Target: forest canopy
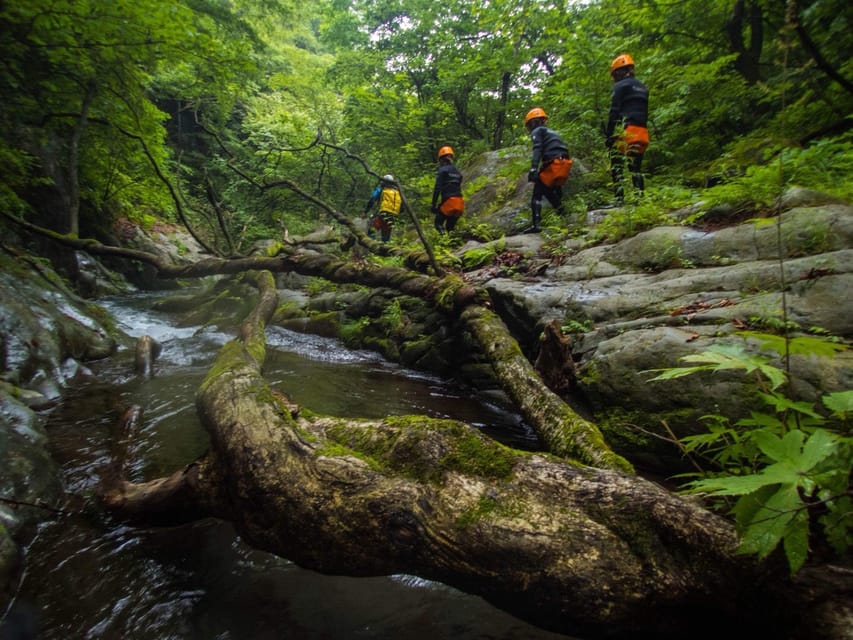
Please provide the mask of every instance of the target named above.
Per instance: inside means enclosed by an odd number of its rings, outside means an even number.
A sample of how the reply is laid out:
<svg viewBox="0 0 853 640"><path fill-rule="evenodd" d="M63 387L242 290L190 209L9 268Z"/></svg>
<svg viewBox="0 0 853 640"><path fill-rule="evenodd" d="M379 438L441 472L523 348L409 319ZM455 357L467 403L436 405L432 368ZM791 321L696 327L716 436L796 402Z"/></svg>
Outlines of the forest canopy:
<svg viewBox="0 0 853 640"><path fill-rule="evenodd" d="M354 156L380 174L392 172L406 188L416 210L426 208L438 146L452 144L462 164L482 152L527 144L521 118L532 105L543 106L585 168L577 206L600 205L607 195L607 165L602 132L610 100L609 60L627 50L637 62L637 74L651 89L650 128L654 141L645 163L654 183L677 199L707 185L738 180L784 156L786 177L850 197L850 128L853 109L853 26L843 0L792 0L786 3L739 0L634 3L623 0L542 3L523 0L424 2L420 0L320 0L311 4L279 0L110 1L70 0L19 0L0 7L0 43L3 49L0 166L3 174L0 207L57 229L90 236L122 216L150 225L154 219L187 219L210 247L224 254L242 253L255 239L279 235L282 228L301 233L328 221L324 209L290 189L262 188L283 179L349 216L358 214L376 180Z"/></svg>

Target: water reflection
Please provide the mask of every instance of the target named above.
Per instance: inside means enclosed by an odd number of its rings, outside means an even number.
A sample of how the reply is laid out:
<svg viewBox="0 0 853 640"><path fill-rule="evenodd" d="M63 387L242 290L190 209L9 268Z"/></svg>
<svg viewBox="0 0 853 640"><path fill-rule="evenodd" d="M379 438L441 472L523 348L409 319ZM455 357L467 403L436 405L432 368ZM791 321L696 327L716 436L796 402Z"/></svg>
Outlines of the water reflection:
<svg viewBox="0 0 853 640"><path fill-rule="evenodd" d="M40 639L203 640L259 640L289 638L333 640L360 638L543 640L566 638L531 627L475 598L443 585L408 576L353 578L324 576L244 545L227 523L209 520L177 528L142 530L117 526L92 506L89 496L114 458L118 419L123 409L135 403L144 408L143 422L128 444L129 476L138 482L174 472L203 453L209 442L195 415L194 396L217 350L230 336L215 331L170 327L168 315L149 312L150 300L143 296L107 302L131 336L152 335L164 346L151 379L133 375L129 352L93 367L100 380L76 391L53 411L48 427L54 456L61 465L70 499L69 510L79 512L42 525L28 552L28 565L15 611L35 614ZM419 413L465 420L515 446L535 446L535 437L497 396L479 398L449 382L387 364L371 352L346 351L336 342L271 327L265 377L296 401L318 412L344 416L377 417L390 414Z"/></svg>
<svg viewBox="0 0 853 640"><path fill-rule="evenodd" d="M480 394L443 379L388 363L372 352L344 350L338 341L316 336L308 336L278 327L270 327L267 332L269 350L264 375L269 382L284 392L296 403L310 407L315 411L343 417L379 418L386 415L422 414L434 417L461 420L479 428L506 444L524 449L535 448L539 444L536 435L509 406L508 401L500 394Z"/></svg>

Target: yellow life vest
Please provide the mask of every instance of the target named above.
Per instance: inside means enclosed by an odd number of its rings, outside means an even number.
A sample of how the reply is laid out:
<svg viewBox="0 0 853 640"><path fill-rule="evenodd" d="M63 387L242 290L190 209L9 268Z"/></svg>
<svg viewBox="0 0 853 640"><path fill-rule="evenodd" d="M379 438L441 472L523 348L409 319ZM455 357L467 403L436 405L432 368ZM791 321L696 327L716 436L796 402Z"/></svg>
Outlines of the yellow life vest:
<svg viewBox="0 0 853 640"><path fill-rule="evenodd" d="M382 191L379 206L379 213L388 213L394 215L398 215L400 211L402 203L402 198L400 193L397 189L391 188L384 188Z"/></svg>

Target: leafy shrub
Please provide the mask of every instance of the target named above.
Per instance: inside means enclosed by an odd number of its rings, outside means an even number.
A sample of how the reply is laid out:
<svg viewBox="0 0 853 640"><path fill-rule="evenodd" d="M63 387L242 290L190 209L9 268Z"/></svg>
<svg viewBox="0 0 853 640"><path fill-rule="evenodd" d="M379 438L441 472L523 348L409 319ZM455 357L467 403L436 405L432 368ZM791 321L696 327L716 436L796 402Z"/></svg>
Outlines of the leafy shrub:
<svg viewBox="0 0 853 640"><path fill-rule="evenodd" d="M686 356L681 359L694 365L663 370L652 380L669 380L701 371L741 370L753 376L756 386L756 400L770 408L765 411L753 411L750 417L732 423L727 417L720 415L704 416L710 425L707 433L681 438L680 445L687 456L700 456L714 465L715 470L686 475L693 478L686 486L686 492L704 494L715 500L737 498L731 509L741 538L739 552L765 558L781 544L792 573L796 573L806 561L810 546L820 535L836 554L843 556L853 545L853 504L850 477L853 466L853 444L848 419L853 411L853 390L825 394L822 398L823 413L807 402L793 400L783 393L788 373L771 364L768 356L747 354L739 345L718 345L702 353ZM797 353L830 356L846 346L821 338L803 337L786 340L779 336L752 333L746 335L760 339L763 348L781 353Z"/></svg>
<svg viewBox="0 0 853 640"><path fill-rule="evenodd" d="M783 188L794 186L804 186L846 199L853 199L853 143L846 140L819 141L807 147L790 147L766 146L762 164L750 164L742 171L737 162L721 168L721 173L736 176L707 190L706 194L710 205L729 204L743 206L748 203L758 208L770 206L777 198Z"/></svg>

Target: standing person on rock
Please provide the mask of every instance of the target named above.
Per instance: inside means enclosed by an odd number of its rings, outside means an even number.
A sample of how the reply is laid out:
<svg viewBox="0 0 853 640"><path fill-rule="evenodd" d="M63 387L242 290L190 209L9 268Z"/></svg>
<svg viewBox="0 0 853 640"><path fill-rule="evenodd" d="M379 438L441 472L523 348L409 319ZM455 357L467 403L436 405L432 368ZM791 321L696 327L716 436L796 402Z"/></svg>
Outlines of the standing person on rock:
<svg viewBox="0 0 853 640"><path fill-rule="evenodd" d="M398 219L402 203L402 197L394 177L390 174L386 174L381 178L380 183L373 192L364 209L365 216L376 206L376 211L369 214L367 230L367 235L373 239L375 230L380 230L382 243L387 243L390 239L392 229Z"/></svg>
<svg viewBox="0 0 853 640"><path fill-rule="evenodd" d="M431 210L435 216L434 225L439 234L452 231L464 211L464 201L462 196L461 185L463 177L461 173L454 163L454 150L449 146L442 146L438 152L439 168L437 174L433 193Z"/></svg>
<svg viewBox="0 0 853 640"><path fill-rule="evenodd" d="M557 132L545 126L548 116L543 109L537 107L530 110L525 116L525 125L532 139L532 151L531 168L528 173L528 182L533 183L533 192L531 200L531 226L524 231L528 233L538 233L541 228L541 211L543 198L547 199L558 214L563 215L565 211L562 202L561 188L568 178L573 163L565 143Z"/></svg>
<svg viewBox="0 0 853 640"><path fill-rule="evenodd" d="M644 178L641 172L642 160L649 143L647 124L649 91L647 87L634 76L634 61L629 54L621 54L612 61L610 71L614 84L608 121L606 128L606 145L610 153L611 173L617 204L621 205L624 200L624 189L622 183L625 167L629 168L633 187L640 196L644 190Z"/></svg>

